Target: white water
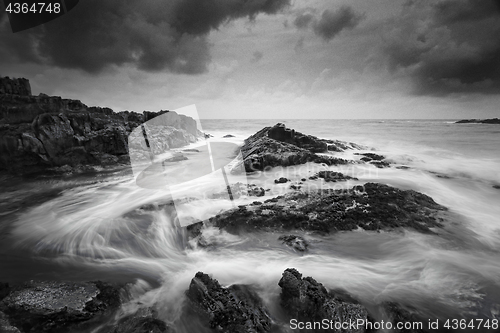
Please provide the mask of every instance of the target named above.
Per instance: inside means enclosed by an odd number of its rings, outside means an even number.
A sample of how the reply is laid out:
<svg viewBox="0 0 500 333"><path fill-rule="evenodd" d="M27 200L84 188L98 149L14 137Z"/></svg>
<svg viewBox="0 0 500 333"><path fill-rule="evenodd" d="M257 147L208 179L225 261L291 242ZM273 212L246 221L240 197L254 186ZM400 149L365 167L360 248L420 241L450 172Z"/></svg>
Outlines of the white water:
<svg viewBox="0 0 500 333"><path fill-rule="evenodd" d="M329 129L324 126L304 132L326 137L345 139L377 148L397 165L406 165L411 169L377 169L371 166L331 167L360 179L343 185L347 187L370 181L385 183L404 189L414 189L430 196L437 202L449 208L444 229L436 230L437 236L408 231L374 233L362 231L340 233L326 237L304 235L312 244L307 254L297 253L281 244L278 234L252 234L237 236L209 228L203 231L206 238L216 246L205 250L187 242L185 230L176 226L168 210L160 209L143 210L138 208L146 204L168 202L172 191L139 188L130 176L116 176L97 183L78 181L55 198L19 211L9 229L10 234L2 250L3 258L14 252L22 263L36 262L31 273L8 261L3 278L52 278L91 279L98 278L135 281L130 291L132 300L122 308L122 314L134 312L139 307L154 306L162 319L188 332L193 329L180 315L185 291L197 271L208 273L225 285L237 283L253 284L271 309L279 316L276 300L279 294L278 282L285 268L294 267L306 276L311 276L329 288L344 288L369 307L387 300L395 300L419 308L424 316L443 319L460 318L493 318L500 309L499 266L500 244L500 191L491 186L500 183L500 157L490 150L481 156L472 156L462 151L399 140L379 141L360 136L358 142L348 135L323 134ZM274 169L270 175L256 174L248 176L248 182L271 189L267 197L281 193L290 184L274 185L273 180L283 175L296 181L321 167L309 164L300 167ZM191 203L189 208L193 216L205 218L234 205L226 200L205 200ZM209 177L172 190L177 194L189 196L215 190L213 179ZM216 135L237 134L236 141L246 136L244 132L211 131L204 125L205 130ZM240 198L235 205L251 202L257 198ZM372 129L372 137L381 138L381 134ZM452 178L439 178L435 173L446 175ZM324 185L308 181L311 187ZM344 155L353 158L352 152Z"/></svg>

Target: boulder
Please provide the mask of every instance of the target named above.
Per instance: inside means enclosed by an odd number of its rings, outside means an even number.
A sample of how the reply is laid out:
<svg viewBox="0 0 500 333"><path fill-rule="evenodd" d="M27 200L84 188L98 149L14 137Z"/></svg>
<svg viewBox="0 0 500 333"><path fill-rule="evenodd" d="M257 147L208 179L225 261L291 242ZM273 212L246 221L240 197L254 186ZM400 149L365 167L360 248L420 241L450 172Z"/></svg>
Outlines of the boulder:
<svg viewBox="0 0 500 333"><path fill-rule="evenodd" d="M109 315L119 307L120 303L119 290L113 286L99 281L95 282L76 283L70 282L32 282L11 289L11 293L0 302L0 310L7 315L11 324L24 332L40 333L45 332L66 332L76 328L81 329L95 326L100 320Z"/></svg>
<svg viewBox="0 0 500 333"><path fill-rule="evenodd" d="M244 285L233 285L227 288L221 287L218 281L199 271L192 280L186 294L195 312L199 314L203 323L218 332L224 332L231 333L235 332L248 333L267 332L271 330L272 322L268 311L264 306L262 301L258 295L248 286Z"/></svg>
<svg viewBox="0 0 500 333"><path fill-rule="evenodd" d="M282 307L290 318L295 319L301 322L321 322L326 319L332 323L340 323L358 322L358 320L368 321L368 314L366 308L358 303L351 297L343 297L344 293L337 294L333 292L329 292L323 285L311 277L302 278L302 274L293 268L289 268L284 271L278 284L281 288L280 301ZM332 332L355 333L360 333L365 331L363 326L357 326L353 329L338 329L327 330ZM308 332L324 332L325 328L318 328L316 329L308 330Z"/></svg>
<svg viewBox="0 0 500 333"><path fill-rule="evenodd" d="M229 210L210 218L208 223L232 233L238 233L242 231L284 231L299 230L326 233L344 230L355 230L359 228L366 230L392 230L396 228L410 228L425 233L432 233L431 228L441 226L439 213L447 209L428 196L412 190L401 190L387 185L375 183L368 183L364 185L357 185L352 188L339 190L328 189L309 192L294 192L266 200L262 205L249 205Z"/></svg>

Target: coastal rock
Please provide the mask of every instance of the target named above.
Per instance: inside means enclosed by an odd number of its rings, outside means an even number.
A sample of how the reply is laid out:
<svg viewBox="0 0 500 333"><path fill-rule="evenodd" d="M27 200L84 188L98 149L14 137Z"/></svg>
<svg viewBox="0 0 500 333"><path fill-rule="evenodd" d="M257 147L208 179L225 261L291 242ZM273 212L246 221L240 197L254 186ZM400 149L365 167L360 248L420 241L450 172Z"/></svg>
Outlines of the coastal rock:
<svg viewBox="0 0 500 333"><path fill-rule="evenodd" d="M331 171L321 171L316 174L308 178L311 180L314 180L320 178L321 178L328 182L332 182L350 180L358 180L357 178L345 175L343 173Z"/></svg>
<svg viewBox="0 0 500 333"><path fill-rule="evenodd" d="M384 316L384 320L392 323L394 328L398 323L423 323L428 322L419 317L413 312L411 312L403 307L401 304L394 302L384 302L382 305L382 311ZM398 332L403 333L422 333L426 331L417 327L411 327L409 328L403 328Z"/></svg>
<svg viewBox="0 0 500 333"><path fill-rule="evenodd" d="M376 167L381 168L389 167L390 163L386 161L385 160L385 156L376 154L374 153L355 153L355 155L359 155L363 156L360 160L376 166Z"/></svg>
<svg viewBox="0 0 500 333"><path fill-rule="evenodd" d="M155 311L150 308L144 308L146 309L141 309L136 313L121 320L118 324L113 327L115 328L109 332L111 333L169 333L174 332L166 323L156 318L157 315Z"/></svg>
<svg viewBox="0 0 500 333"><path fill-rule="evenodd" d="M199 271L192 280L186 294L197 313L202 317L202 321L207 326L219 332L225 332L229 333L238 332L246 333L269 332L272 326L272 321L267 310L263 305L262 301L259 297L249 286L243 285L233 285L227 288L221 287L218 281Z"/></svg>
<svg viewBox="0 0 500 333"><path fill-rule="evenodd" d="M454 122L457 124L472 123L491 124L500 124L500 119L498 118L494 118L490 119L467 119L461 120Z"/></svg>
<svg viewBox="0 0 500 333"><path fill-rule="evenodd" d="M31 96L31 87L28 80L23 78L17 78L19 79L6 77L0 77L0 94L11 94L27 96Z"/></svg>
<svg viewBox="0 0 500 333"><path fill-rule="evenodd" d="M227 198L230 192L234 199L238 199L242 196L253 196L260 197L265 195L265 189L254 184L245 184L238 182L227 186L227 190L225 191L214 193L211 196L212 199Z"/></svg>
<svg viewBox="0 0 500 333"><path fill-rule="evenodd" d="M253 135L246 139L241 149L244 165L247 172L263 170L267 167L298 165L309 162L322 163L329 165L349 164L349 161L331 156L319 155L315 153L320 152L327 152L327 143L334 141L319 139L313 136L306 135L287 128L282 124L278 124L273 127L266 127ZM343 149L339 147L339 150Z"/></svg>
<svg viewBox="0 0 500 333"><path fill-rule="evenodd" d="M277 239L282 241L286 245L291 247L298 251L303 252L307 250L309 245L308 243L303 237L295 235L282 235Z"/></svg>
<svg viewBox="0 0 500 333"><path fill-rule="evenodd" d="M0 107L0 169L19 174L34 173L67 165L77 171L77 166L86 165L108 166L123 163L130 164L129 148L144 151L142 131L138 140L134 141L135 137L129 143L129 136L135 128L147 122L152 152L156 154L194 142L202 135L197 129L195 119L169 111L150 112L146 111L142 114L126 111L115 113L110 108L89 107L77 100L62 99L61 97L44 95L33 96L25 89L18 88L14 89L8 88L6 84L1 84L6 80L0 79ZM10 80L9 87L14 86Z"/></svg>
<svg viewBox="0 0 500 333"><path fill-rule="evenodd" d="M353 300L352 298L346 299L340 294L330 292L321 284L311 277L302 278L302 275L295 268L289 268L284 271L278 284L281 288L280 300L282 308L284 309L289 317L302 322L320 322L325 319L334 323L356 322L359 320L367 321L368 315L366 308ZM364 332L364 326L357 326L353 329L339 330L333 329L328 331L350 333L357 333ZM324 332L326 329L318 328L316 329L308 330L308 332Z"/></svg>
<svg viewBox="0 0 500 333"><path fill-rule="evenodd" d="M71 329L89 327L98 323L99 319L117 309L120 304L119 290L115 287L99 281L83 283L55 282L31 282L21 287L13 288L9 295L0 302L0 310L6 314L11 324L24 332L66 332Z"/></svg>
<svg viewBox="0 0 500 333"><path fill-rule="evenodd" d="M366 230L390 230L401 227L409 228L426 233L431 233L430 228L441 226L438 213L447 209L438 204L428 196L412 190L401 190L387 185L375 183L355 186L351 189L333 190L328 189L311 192L294 192L266 200L261 206L248 205L241 208L229 210L209 219L209 223L230 232L235 233L242 231L263 231L302 230L326 233L344 230L355 230L359 228Z"/></svg>

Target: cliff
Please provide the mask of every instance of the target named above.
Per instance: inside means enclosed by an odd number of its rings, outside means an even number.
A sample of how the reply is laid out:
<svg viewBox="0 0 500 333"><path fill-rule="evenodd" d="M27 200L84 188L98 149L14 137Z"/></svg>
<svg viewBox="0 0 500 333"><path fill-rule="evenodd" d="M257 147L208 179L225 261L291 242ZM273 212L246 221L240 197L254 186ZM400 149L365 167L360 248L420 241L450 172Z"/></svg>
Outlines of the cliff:
<svg viewBox="0 0 500 333"><path fill-rule="evenodd" d="M197 140L200 134L197 129L195 120L171 111L150 112L146 111L142 114L126 111L115 113L110 108L88 107L80 101L42 94L35 96L31 95L29 81L25 79L17 79L1 78L0 83L0 170L6 170L11 173L24 174L42 171L48 168L68 165L72 167L91 165L109 165L130 163L128 135L136 128L147 121L161 127L160 132L168 133L163 144L164 149L177 148Z"/></svg>

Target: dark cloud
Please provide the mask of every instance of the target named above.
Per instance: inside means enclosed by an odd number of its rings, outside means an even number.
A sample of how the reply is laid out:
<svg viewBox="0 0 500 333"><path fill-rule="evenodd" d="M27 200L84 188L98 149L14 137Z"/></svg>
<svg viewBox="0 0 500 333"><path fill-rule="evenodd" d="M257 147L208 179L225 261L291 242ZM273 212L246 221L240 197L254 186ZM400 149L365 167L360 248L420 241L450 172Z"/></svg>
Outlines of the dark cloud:
<svg viewBox="0 0 500 333"><path fill-rule="evenodd" d="M316 35L328 41L332 39L344 29L351 29L358 25L358 24L364 17L364 15L357 14L350 6L342 6L336 11L324 10L319 18L317 17L316 10L309 8L298 12L295 17L294 22L295 27L299 29L307 29L311 27Z"/></svg>
<svg viewBox="0 0 500 333"><path fill-rule="evenodd" d="M386 24L384 33L384 53L389 61L390 68L394 71L408 76L413 80L416 94L445 95L451 93L489 93L500 94L500 8L497 1L489 0L480 1L472 0L445 0L434 2L414 0L406 3L401 16L390 24Z"/></svg>
<svg viewBox="0 0 500 333"><path fill-rule="evenodd" d="M178 73L196 74L204 72L210 60L209 32L234 19L247 17L252 20L259 14L274 14L289 5L290 0L125 0L119 2L108 0L86 0L80 2L71 12L53 21L38 27L14 34L10 30L5 15L0 14L0 56L4 61L17 62L30 62L53 65L58 67L81 69L91 73L97 73L111 66L130 64L140 69L148 71L168 70Z"/></svg>
<svg viewBox="0 0 500 333"><path fill-rule="evenodd" d="M326 40L330 40L333 38L343 30L346 29L351 29L355 27L364 17L363 15L356 14L351 7L343 6L335 12L328 10L324 10L319 21L315 22L314 27L314 32L319 36Z"/></svg>

